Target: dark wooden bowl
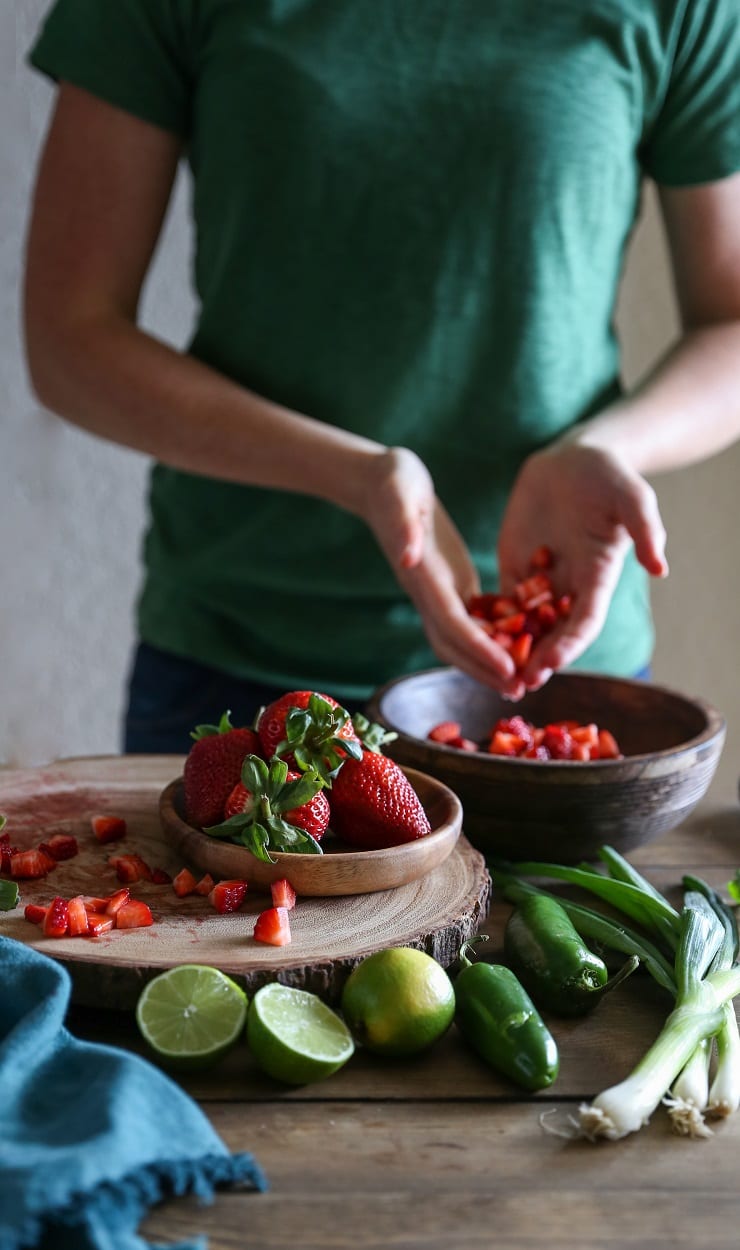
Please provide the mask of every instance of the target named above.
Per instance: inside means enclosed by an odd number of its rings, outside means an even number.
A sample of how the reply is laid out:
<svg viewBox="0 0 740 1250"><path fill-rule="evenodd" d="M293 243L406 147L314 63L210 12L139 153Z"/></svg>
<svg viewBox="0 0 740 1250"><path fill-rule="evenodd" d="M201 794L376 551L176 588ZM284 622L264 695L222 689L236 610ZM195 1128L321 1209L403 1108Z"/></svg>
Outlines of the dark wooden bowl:
<svg viewBox="0 0 740 1250"><path fill-rule="evenodd" d="M397 732L399 737L384 749L401 764L421 770L441 780L458 794L463 804L463 826L466 836L484 852L512 859L532 858L569 863L595 858L599 847L606 843L623 853L677 826L704 796L717 766L727 730L723 717L710 704L646 682L577 673L555 674L544 687L514 705L455 669L439 668L396 679L374 692L367 709L370 718ZM587 762L521 760L459 750L427 740L428 730L443 720L461 721L463 735L481 742L497 719L517 713L538 725L569 718L610 730L619 742L624 759Z"/></svg>

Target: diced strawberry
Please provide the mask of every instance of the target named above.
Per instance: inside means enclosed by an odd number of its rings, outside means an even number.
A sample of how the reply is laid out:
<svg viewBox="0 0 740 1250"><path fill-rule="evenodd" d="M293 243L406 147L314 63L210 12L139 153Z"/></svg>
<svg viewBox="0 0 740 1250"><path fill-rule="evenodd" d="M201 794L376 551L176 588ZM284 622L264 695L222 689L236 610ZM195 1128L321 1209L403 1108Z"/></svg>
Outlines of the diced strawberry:
<svg viewBox="0 0 740 1250"><path fill-rule="evenodd" d="M487 749L489 753L493 754L514 757L528 744L525 740L514 734L505 733L499 730L492 735Z"/></svg>
<svg viewBox="0 0 740 1250"><path fill-rule="evenodd" d="M115 924L117 929L145 927L153 925L153 917L150 909L146 903L139 900L131 899L116 913Z"/></svg>
<svg viewBox="0 0 740 1250"><path fill-rule="evenodd" d="M289 911L295 907L296 899L296 893L292 886L286 878L281 878L271 883L271 895L274 908L282 907Z"/></svg>
<svg viewBox="0 0 740 1250"><path fill-rule="evenodd" d="M545 732L544 727L534 727L532 734L532 743L535 748L543 744Z"/></svg>
<svg viewBox="0 0 740 1250"><path fill-rule="evenodd" d="M461 723L453 721L443 721L436 725L428 732L427 737L430 740L442 744L448 744L455 738L461 736Z"/></svg>
<svg viewBox="0 0 740 1250"><path fill-rule="evenodd" d="M509 718L500 718L495 725L495 730L509 734L513 734L520 738L525 740L527 744L531 743L534 731L533 726L520 715L516 715Z"/></svg>
<svg viewBox="0 0 740 1250"><path fill-rule="evenodd" d="M484 592L480 594L472 596L467 605L467 610L470 615L480 619L489 620L493 618L495 612L496 604L499 596L489 592Z"/></svg>
<svg viewBox="0 0 740 1250"><path fill-rule="evenodd" d="M570 731L563 726L553 724L546 726L543 740L543 744L548 750L552 758L556 760L568 760L572 758L573 750L573 741Z"/></svg>
<svg viewBox="0 0 740 1250"><path fill-rule="evenodd" d="M536 609L537 619L541 629L545 632L549 631L555 624L558 618L558 614L555 608L551 602L547 601L540 604Z"/></svg>
<svg viewBox="0 0 740 1250"><path fill-rule="evenodd" d="M499 622L491 623L490 630L487 630L495 643L510 653L514 644L514 639L512 635L506 633L499 628Z"/></svg>
<svg viewBox="0 0 740 1250"><path fill-rule="evenodd" d="M571 732L574 742L587 745L590 749L598 743L598 726L594 723L590 723L586 725L577 725L572 728Z"/></svg>
<svg viewBox="0 0 740 1250"><path fill-rule="evenodd" d="M119 880L129 884L142 880L152 881L152 871L142 857L136 854L127 854L125 855L112 857L107 861L115 870Z"/></svg>
<svg viewBox="0 0 740 1250"><path fill-rule="evenodd" d="M554 604L556 612L560 618L567 618L570 614L572 603L572 596L568 594L564 594L556 599Z"/></svg>
<svg viewBox="0 0 740 1250"><path fill-rule="evenodd" d="M62 861L70 859L78 854L78 844L76 838L70 834L59 833L51 836L44 844L44 849L57 861Z"/></svg>
<svg viewBox="0 0 740 1250"><path fill-rule="evenodd" d="M586 742L579 742L574 740L572 750L571 759L587 763L591 758L591 748Z"/></svg>
<svg viewBox="0 0 740 1250"><path fill-rule="evenodd" d="M88 913L92 913L101 914L105 913L109 901L109 897L82 896L83 903Z"/></svg>
<svg viewBox="0 0 740 1250"><path fill-rule="evenodd" d="M171 875L161 868L156 868L152 870L152 878L151 876L152 883L160 885L163 884L169 884L173 881Z"/></svg>
<svg viewBox="0 0 740 1250"><path fill-rule="evenodd" d="M107 903L105 911L106 915L114 915L130 900L130 892L128 888L122 888L111 895Z"/></svg>
<svg viewBox="0 0 740 1250"><path fill-rule="evenodd" d="M121 910L131 897L128 885L126 885L123 890L116 890L115 894L111 894L110 898L105 906L105 916L115 916L116 912Z"/></svg>
<svg viewBox="0 0 740 1250"><path fill-rule="evenodd" d="M472 752L476 752L481 749L476 742L470 739L461 736L446 744L463 751Z"/></svg>
<svg viewBox="0 0 740 1250"><path fill-rule="evenodd" d="M24 918L29 922L38 925L43 923L47 909L42 906L34 904L27 904L24 909Z"/></svg>
<svg viewBox="0 0 740 1250"><path fill-rule="evenodd" d="M246 880L233 879L218 882L208 896L210 902L217 912L223 914L237 911L243 904L248 889Z"/></svg>
<svg viewBox="0 0 740 1250"><path fill-rule="evenodd" d="M77 936L86 935L89 930L89 923L84 901L81 896L76 896L68 901L68 927L70 936Z"/></svg>
<svg viewBox="0 0 740 1250"><path fill-rule="evenodd" d="M533 640L533 635L530 633L523 633L515 638L510 653L516 669L522 669L525 665L531 652Z"/></svg>
<svg viewBox="0 0 740 1250"><path fill-rule="evenodd" d="M126 835L127 827L126 820L120 817L104 815L98 815L91 818L91 826L98 841L103 844L122 839Z"/></svg>
<svg viewBox="0 0 740 1250"><path fill-rule="evenodd" d="M55 897L47 909L42 925L42 929L45 936L57 938L62 938L68 933L68 901L61 897Z"/></svg>
<svg viewBox="0 0 740 1250"><path fill-rule="evenodd" d="M535 573L517 583L515 587L515 596L519 604L527 610L531 609L552 600L553 596L552 588L549 577L543 573Z"/></svg>
<svg viewBox="0 0 740 1250"><path fill-rule="evenodd" d="M37 879L45 876L56 867L56 861L40 849L35 849L11 853L10 858L9 870L12 877L18 879Z"/></svg>
<svg viewBox="0 0 740 1250"><path fill-rule="evenodd" d="M196 884L194 892L204 896L208 896L213 888L215 884L214 878L209 874L205 874Z"/></svg>
<svg viewBox="0 0 740 1250"><path fill-rule="evenodd" d="M262 912L257 918L254 928L254 936L255 940L280 947L291 942L291 936L288 911L285 907L272 907Z"/></svg>
<svg viewBox="0 0 740 1250"><path fill-rule="evenodd" d="M601 729L598 734L598 742L599 758L604 759L614 759L621 758L621 753L619 747L615 738L609 730Z"/></svg>
<svg viewBox="0 0 740 1250"><path fill-rule="evenodd" d="M0 844L0 872L9 874L11 870L11 856L15 855L19 853L19 848L10 845L9 840L3 840ZM3 835L3 839L7 839L7 835Z"/></svg>
<svg viewBox="0 0 740 1250"><path fill-rule="evenodd" d="M197 882L195 877L189 869L183 868L175 877L173 881L173 888L178 897L185 897L195 892Z"/></svg>
<svg viewBox="0 0 740 1250"><path fill-rule="evenodd" d="M526 621L526 614L523 612L519 612L497 620L496 623L497 630L503 633L511 635L518 635L524 628Z"/></svg>
<svg viewBox="0 0 740 1250"><path fill-rule="evenodd" d="M535 550L530 560L530 568L538 570L548 570L554 565L554 556L552 550L546 545L542 545Z"/></svg>
<svg viewBox="0 0 740 1250"><path fill-rule="evenodd" d="M520 610L518 603L514 598L502 595L493 595L491 607L491 619L498 620L509 617Z"/></svg>
<svg viewBox="0 0 740 1250"><path fill-rule="evenodd" d="M88 913L89 928L88 932L88 936L97 937L112 930L115 926L116 918L112 915L100 915Z"/></svg>
<svg viewBox="0 0 740 1250"><path fill-rule="evenodd" d="M533 745L524 752L523 758L528 759L532 759L540 761L546 761L552 758L548 749L544 745L535 746Z"/></svg>

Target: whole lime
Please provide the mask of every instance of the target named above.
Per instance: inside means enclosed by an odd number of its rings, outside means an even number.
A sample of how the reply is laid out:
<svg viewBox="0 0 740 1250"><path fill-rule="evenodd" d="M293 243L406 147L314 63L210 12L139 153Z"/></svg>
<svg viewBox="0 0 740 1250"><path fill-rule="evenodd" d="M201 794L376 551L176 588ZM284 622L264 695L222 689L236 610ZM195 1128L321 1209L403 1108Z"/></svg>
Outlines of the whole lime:
<svg viewBox="0 0 740 1250"><path fill-rule="evenodd" d="M455 1010L455 998L452 982L440 964L426 953L409 946L382 950L367 957L355 967L344 986L341 1002L342 1014L355 1039L368 1049L377 1053L392 1056L413 1055L428 1048L444 1034L452 1022Z"/></svg>

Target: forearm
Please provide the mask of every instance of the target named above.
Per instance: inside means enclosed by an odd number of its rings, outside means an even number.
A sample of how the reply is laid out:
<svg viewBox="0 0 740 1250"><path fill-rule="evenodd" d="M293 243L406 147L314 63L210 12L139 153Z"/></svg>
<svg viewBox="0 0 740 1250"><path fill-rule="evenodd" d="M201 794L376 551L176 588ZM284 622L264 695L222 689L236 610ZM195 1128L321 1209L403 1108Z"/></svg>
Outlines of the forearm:
<svg viewBox="0 0 740 1250"><path fill-rule="evenodd" d="M627 396L591 420L574 428L567 437L568 441L609 451L623 459L638 473L648 476L675 469L706 459L728 447L740 437L740 322L735 321L699 328L686 333L668 355L634 393Z"/></svg>
<svg viewBox="0 0 740 1250"><path fill-rule="evenodd" d="M182 354L145 333L122 316L111 314L47 330L42 326L30 327L27 337L31 377L41 401L53 411L94 434L139 451L184 471L231 481L315 495L356 512L369 461L386 453L383 445L294 412L261 398L196 359Z"/></svg>

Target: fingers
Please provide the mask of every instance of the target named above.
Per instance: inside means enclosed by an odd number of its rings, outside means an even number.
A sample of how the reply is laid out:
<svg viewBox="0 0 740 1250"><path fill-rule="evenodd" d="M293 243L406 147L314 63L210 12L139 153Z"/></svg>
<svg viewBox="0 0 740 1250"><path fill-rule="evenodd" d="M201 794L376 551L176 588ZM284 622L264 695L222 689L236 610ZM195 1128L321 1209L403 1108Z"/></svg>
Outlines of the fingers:
<svg viewBox="0 0 740 1250"><path fill-rule="evenodd" d="M668 575L668 566L665 555L666 533L660 513L656 494L650 485L640 477L633 488L625 493L621 520L633 541L637 558L646 570L653 576L664 577Z"/></svg>

